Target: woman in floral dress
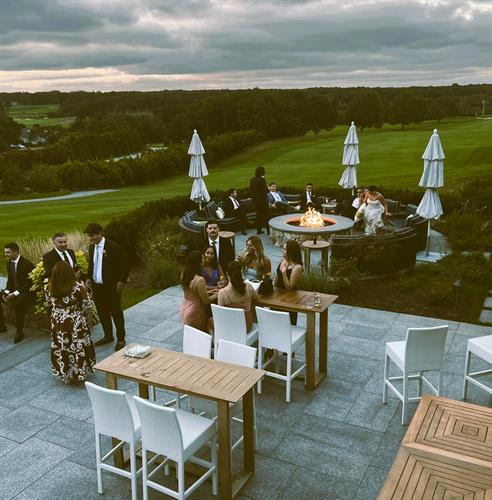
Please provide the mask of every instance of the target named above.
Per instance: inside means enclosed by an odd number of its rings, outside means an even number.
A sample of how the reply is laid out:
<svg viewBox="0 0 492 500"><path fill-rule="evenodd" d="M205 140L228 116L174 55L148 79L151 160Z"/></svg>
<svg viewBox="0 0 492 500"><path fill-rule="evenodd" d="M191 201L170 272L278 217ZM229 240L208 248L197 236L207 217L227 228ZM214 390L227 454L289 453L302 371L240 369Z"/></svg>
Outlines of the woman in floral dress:
<svg viewBox="0 0 492 500"><path fill-rule="evenodd" d="M51 361L53 374L60 376L63 382L68 383L85 380L88 374L94 372L95 356L95 350L90 334L90 329L87 317L89 312L93 308L93 303L84 285L76 281L74 273L70 265L64 261L60 261L54 266L50 281L46 288L46 298L51 308Z"/></svg>

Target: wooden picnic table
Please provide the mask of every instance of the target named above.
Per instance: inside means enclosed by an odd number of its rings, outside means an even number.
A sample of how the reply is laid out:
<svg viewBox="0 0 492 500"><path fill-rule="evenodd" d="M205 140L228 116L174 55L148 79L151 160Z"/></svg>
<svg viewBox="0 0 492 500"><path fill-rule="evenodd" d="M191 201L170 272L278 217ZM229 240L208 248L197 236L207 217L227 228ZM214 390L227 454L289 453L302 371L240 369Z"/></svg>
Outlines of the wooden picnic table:
<svg viewBox="0 0 492 500"><path fill-rule="evenodd" d="M418 499L426 500L449 499L492 500L492 409L436 396L424 395L414 416L384 485L379 495L378 500Z"/></svg>
<svg viewBox="0 0 492 500"><path fill-rule="evenodd" d="M327 375L328 367L328 307L339 297L335 295L317 293L321 303L319 307L314 307L313 300L313 292L298 290L287 291L283 289L275 288L273 294L268 296L260 296L257 302L257 305L271 308L277 310L291 312L305 313L307 317L306 350L306 388L313 391ZM316 315L318 312L320 316L319 329L319 368L316 372L316 360L315 356L316 348Z"/></svg>
<svg viewBox="0 0 492 500"><path fill-rule="evenodd" d="M123 354L127 349L122 349L95 365L95 369L106 373L106 387L117 390L118 377L138 383L140 397L149 398L149 385L179 393L185 393L217 402L219 458L218 456L219 490L220 498L227 499L233 498L255 471L254 436L254 386L266 373L262 370L254 369L194 356L157 347L152 347L152 353L144 359L129 358ZM230 424L230 403L236 403L243 399L243 441L244 469L233 481L232 474ZM115 454L115 465L122 467L124 461L122 453ZM114 447L119 440L113 440Z"/></svg>

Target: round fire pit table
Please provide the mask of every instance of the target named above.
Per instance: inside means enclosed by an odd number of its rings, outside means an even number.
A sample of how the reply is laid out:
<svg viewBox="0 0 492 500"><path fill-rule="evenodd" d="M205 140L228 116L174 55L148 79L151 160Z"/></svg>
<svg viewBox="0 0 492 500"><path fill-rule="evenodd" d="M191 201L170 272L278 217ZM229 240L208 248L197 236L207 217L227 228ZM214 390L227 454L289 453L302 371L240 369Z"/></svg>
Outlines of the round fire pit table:
<svg viewBox="0 0 492 500"><path fill-rule="evenodd" d="M324 227L303 227L299 226L300 220L303 214L287 214L275 217L269 220L270 231L270 235L274 244L281 244L288 239L307 240L323 240L327 241L335 234L350 234L352 228L355 222L352 219L338 215L321 215L325 223Z"/></svg>

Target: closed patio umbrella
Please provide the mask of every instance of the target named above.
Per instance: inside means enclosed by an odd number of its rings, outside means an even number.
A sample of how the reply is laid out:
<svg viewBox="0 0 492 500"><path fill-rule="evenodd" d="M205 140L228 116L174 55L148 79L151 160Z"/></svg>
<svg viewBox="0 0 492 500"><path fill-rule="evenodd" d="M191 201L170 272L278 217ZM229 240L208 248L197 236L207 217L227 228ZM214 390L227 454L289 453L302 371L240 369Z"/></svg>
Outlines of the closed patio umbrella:
<svg viewBox="0 0 492 500"><path fill-rule="evenodd" d="M191 157L189 171L189 177L195 178L194 179L191 192L190 199L198 204L200 211L202 208L202 203L210 201L210 197L203 179L204 176L208 175L208 170L203 155L205 151L196 129L195 128L188 151L188 153Z"/></svg>
<svg viewBox="0 0 492 500"><path fill-rule="evenodd" d="M356 165L360 163L358 152L358 146L359 142L357 136L356 127L353 121L352 121L347 134L344 144L344 148L342 160L342 165L345 165L346 167L342 174L341 178L338 184L345 189L354 189L357 185L357 178Z"/></svg>
<svg viewBox="0 0 492 500"><path fill-rule="evenodd" d="M424 170L418 185L426 188L424 195L416 211L418 215L428 220L426 254L429 256L431 219L439 219L443 212L439 196L437 192L437 188L444 186L444 169L443 162L445 157L437 129L434 129L433 133L425 150L422 157L424 160Z"/></svg>

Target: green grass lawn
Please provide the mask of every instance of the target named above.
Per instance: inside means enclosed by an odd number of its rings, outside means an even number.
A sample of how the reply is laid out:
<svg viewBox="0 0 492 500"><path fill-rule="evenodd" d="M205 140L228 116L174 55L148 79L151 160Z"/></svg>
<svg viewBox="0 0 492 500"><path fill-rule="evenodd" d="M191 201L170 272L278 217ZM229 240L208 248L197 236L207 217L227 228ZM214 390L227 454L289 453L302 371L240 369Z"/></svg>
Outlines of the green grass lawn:
<svg viewBox="0 0 492 500"><path fill-rule="evenodd" d="M486 174L492 172L492 120L452 119L440 123L428 122L401 132L398 126L386 126L379 130L371 129L359 135L359 148L361 163L358 169L359 185L380 184L386 187L392 187L417 189L423 167L422 154L435 126L439 129L446 157L445 166L445 189L455 189L463 179ZM262 143L217 165L209 165L210 175L205 179L209 190L247 186L257 164L263 164L267 170L266 181L275 181L278 185L301 186L311 180L315 185L336 186L343 170L341 163L344 138L348 127L338 127L331 131ZM89 221L107 222L113 217L126 212L150 200L190 193L192 181L185 174L149 185L128 187L114 192L82 198L59 201L47 201L28 204L0 205L0 233L5 241L29 234L40 236L49 235L56 231L68 231L81 228Z"/></svg>
<svg viewBox="0 0 492 500"><path fill-rule="evenodd" d="M7 114L17 122L25 126L31 126L37 124L41 126L53 126L58 125L64 127L69 127L75 119L75 117L57 117L51 118L47 116L48 113L57 111L59 109L59 105L53 104L48 104L44 105L34 105L24 106L22 105L10 107Z"/></svg>

